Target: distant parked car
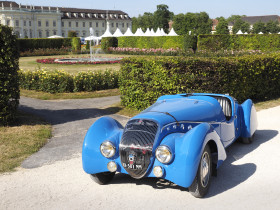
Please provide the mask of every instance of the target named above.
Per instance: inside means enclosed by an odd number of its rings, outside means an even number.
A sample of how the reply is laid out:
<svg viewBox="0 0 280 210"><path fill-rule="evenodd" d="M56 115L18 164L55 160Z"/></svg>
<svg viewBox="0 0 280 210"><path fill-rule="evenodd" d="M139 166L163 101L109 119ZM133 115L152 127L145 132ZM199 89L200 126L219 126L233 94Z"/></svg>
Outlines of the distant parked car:
<svg viewBox="0 0 280 210"><path fill-rule="evenodd" d="M171 181L178 185L188 189L196 197L202 197L206 195L211 181L211 177L226 158L226 153L225 149L238 139L240 139L245 143L251 143L255 132L257 128L257 117L255 108L251 100L247 100L241 105L232 97L227 95L203 93L168 95L160 97L154 104L139 114L129 120L124 129L119 122L109 117L103 117L99 119L90 127L84 140L82 156L84 171L92 176L95 181L100 184L106 184L112 180L116 172L128 174L132 177L138 179L145 177L154 177L163 178Z"/></svg>

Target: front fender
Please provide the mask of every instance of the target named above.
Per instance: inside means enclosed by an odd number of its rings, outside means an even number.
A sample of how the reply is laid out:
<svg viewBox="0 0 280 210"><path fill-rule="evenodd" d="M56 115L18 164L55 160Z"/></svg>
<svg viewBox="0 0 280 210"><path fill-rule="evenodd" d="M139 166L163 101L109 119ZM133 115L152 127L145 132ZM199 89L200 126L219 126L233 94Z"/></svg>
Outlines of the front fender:
<svg viewBox="0 0 280 210"><path fill-rule="evenodd" d="M120 138L122 134L123 128L121 124L113 118L109 117L101 117L90 127L84 139L82 153L82 158L83 168L86 173L91 174L99 173L101 172L108 171L107 166L108 159L103 156L100 151L100 146L103 141L108 140L112 142L116 146L116 151L119 151L118 147L119 147ZM116 152L115 156L111 158L114 159L120 155Z"/></svg>
<svg viewBox="0 0 280 210"><path fill-rule="evenodd" d="M226 158L226 153L219 136L211 125L207 123L202 123L186 133L177 133L171 134L167 136L162 140L161 145L167 145L171 149L174 156L171 162L167 165L160 163L156 158L154 166L158 165L165 169L165 179L169 180L183 187L189 187L192 183L196 175L201 157L203 151L205 146L209 141L213 140L216 144L218 152L218 163L217 168Z"/></svg>

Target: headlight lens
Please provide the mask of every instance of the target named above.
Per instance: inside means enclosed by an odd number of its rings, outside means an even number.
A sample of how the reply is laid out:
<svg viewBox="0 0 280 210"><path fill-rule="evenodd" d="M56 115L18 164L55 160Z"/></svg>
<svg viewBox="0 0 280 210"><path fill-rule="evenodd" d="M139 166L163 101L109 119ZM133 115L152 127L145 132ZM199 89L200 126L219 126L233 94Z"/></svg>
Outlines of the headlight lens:
<svg viewBox="0 0 280 210"><path fill-rule="evenodd" d="M156 151L156 158L162 163L166 164L170 162L172 158L172 154L170 150L167 146L159 146Z"/></svg>
<svg viewBox="0 0 280 210"><path fill-rule="evenodd" d="M113 157L114 156L116 151L115 147L113 143L109 141L106 141L102 143L100 147L100 150L103 156L107 158Z"/></svg>

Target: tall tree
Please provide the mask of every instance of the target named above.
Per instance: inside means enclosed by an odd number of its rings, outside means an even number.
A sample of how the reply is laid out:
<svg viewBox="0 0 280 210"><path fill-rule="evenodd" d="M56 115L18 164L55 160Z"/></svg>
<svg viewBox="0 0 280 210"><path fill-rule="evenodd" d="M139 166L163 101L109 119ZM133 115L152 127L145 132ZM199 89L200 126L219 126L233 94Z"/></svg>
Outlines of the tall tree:
<svg viewBox="0 0 280 210"><path fill-rule="evenodd" d="M232 28L233 34L235 34L240 30L241 30L242 25L246 22L244 21L240 18L236 20L233 26L233 30ZM242 32L244 33L243 30Z"/></svg>
<svg viewBox="0 0 280 210"><path fill-rule="evenodd" d="M179 35L188 34L190 30L192 34L200 35L198 34L209 34L211 31L212 25L212 21L209 17L209 16L206 12L202 12L200 13L186 13L185 15L181 13L182 14L175 15L173 19L173 28Z"/></svg>
<svg viewBox="0 0 280 210"><path fill-rule="evenodd" d="M269 21L266 25L266 28L267 32L274 33L278 33L280 30L279 24L278 21L271 21L273 20Z"/></svg>
<svg viewBox="0 0 280 210"><path fill-rule="evenodd" d="M245 32L250 33L251 29L250 31L250 24L248 22L244 22L241 26L241 30L243 33L247 33Z"/></svg>
<svg viewBox="0 0 280 210"><path fill-rule="evenodd" d="M169 22L171 19L173 15L172 14L169 10L169 8L168 6L164 4L159 4L161 5L157 5L157 9L154 13L154 27L157 28L163 28L165 32L168 32L169 26Z"/></svg>
<svg viewBox="0 0 280 210"><path fill-rule="evenodd" d="M261 22L255 22L257 23L253 24L253 33L256 34L261 33L259 32L266 33L266 28L265 23Z"/></svg>
<svg viewBox="0 0 280 210"><path fill-rule="evenodd" d="M217 26L216 27L216 34L229 34L228 23L225 18L221 17L220 19L219 17L219 22Z"/></svg>

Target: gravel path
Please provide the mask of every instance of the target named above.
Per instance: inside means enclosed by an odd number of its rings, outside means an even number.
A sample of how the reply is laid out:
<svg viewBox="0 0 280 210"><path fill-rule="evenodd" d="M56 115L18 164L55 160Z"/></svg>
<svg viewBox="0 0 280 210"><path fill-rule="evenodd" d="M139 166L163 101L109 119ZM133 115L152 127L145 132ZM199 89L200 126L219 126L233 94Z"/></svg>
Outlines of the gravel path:
<svg viewBox="0 0 280 210"><path fill-rule="evenodd" d="M75 143L71 143L76 149L67 149L67 158L58 156L51 152L56 148L44 148L45 152L57 158L49 160L40 167L31 169L20 168L19 171L9 174L0 175L0 209L120 209L226 209L279 209L280 180L279 176L280 166L278 162L280 158L280 138L279 134L280 130L280 106L258 112L259 128L256 132L255 141L249 145L238 143L233 144L227 151L228 157L224 163L218 171L218 177L213 179L208 196L204 199L196 199L183 189L166 181L149 178L138 180L133 179L126 175L117 174L110 185L99 185L93 182L88 175L83 172L81 160L80 149ZM90 124L71 125L83 121L94 121L99 113L91 114L99 107L92 107L76 104L79 110L88 110L89 118L77 117L77 120L65 120L54 125L56 130L68 126L69 137L62 137L61 143L74 136L76 141L82 142L83 136L78 136L78 129L83 134ZM61 110L64 106L72 111L55 111L56 114L67 115L71 113L76 115L75 106L62 101L60 102L43 102L45 108L52 103L58 103L62 106L55 110ZM33 161L26 161L25 164Z"/></svg>
<svg viewBox="0 0 280 210"><path fill-rule="evenodd" d="M26 112L38 115L45 119L53 125L53 136L45 146L37 153L25 160L22 164L22 168L32 168L39 167L45 164L49 164L59 160L64 160L72 158L81 153L83 139L88 129L95 120L106 113L106 109L100 109L116 103L120 101L120 96L112 96L114 97L109 97L89 99L58 100L45 101L31 98L21 97L20 102L20 109ZM128 118L117 115L112 115L112 117L118 120L124 125Z"/></svg>

